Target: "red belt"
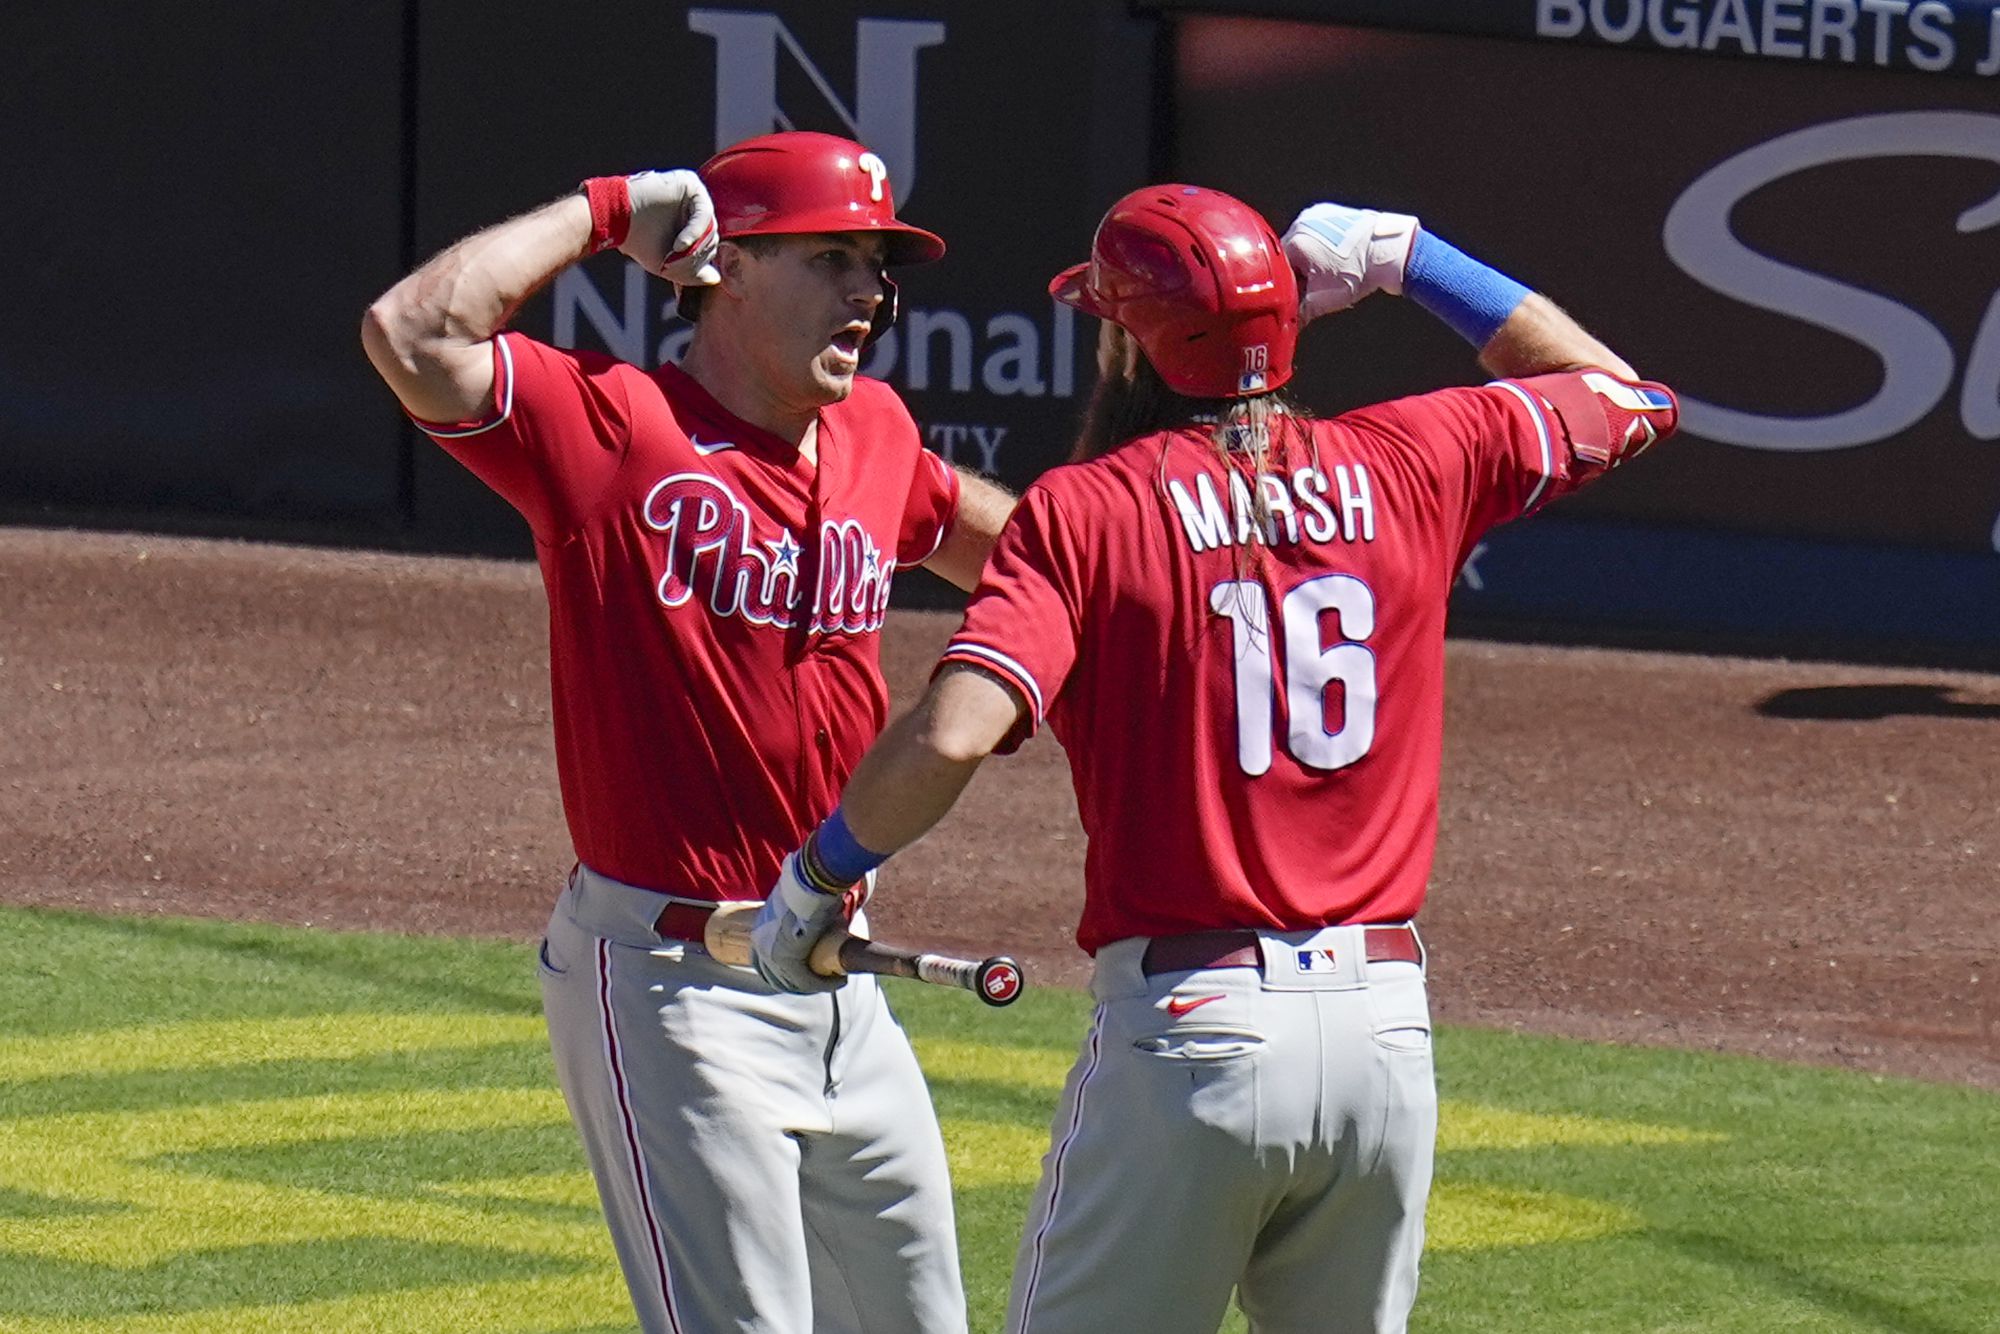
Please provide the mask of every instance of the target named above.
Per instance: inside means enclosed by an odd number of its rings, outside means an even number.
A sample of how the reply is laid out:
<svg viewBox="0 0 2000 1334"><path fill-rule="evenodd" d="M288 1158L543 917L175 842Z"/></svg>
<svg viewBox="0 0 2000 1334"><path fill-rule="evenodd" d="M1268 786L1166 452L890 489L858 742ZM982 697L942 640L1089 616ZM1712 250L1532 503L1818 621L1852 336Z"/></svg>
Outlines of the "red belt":
<svg viewBox="0 0 2000 1334"><path fill-rule="evenodd" d="M1261 966L1258 934L1248 930L1219 930L1153 938L1147 945L1141 965L1145 975L1206 969ZM1408 925L1368 926L1364 932L1366 962L1422 963L1423 953L1414 928Z"/></svg>
<svg viewBox="0 0 2000 1334"><path fill-rule="evenodd" d="M716 905L703 905L676 902L667 904L654 923L655 930L661 937L695 943L703 943L705 927Z"/></svg>

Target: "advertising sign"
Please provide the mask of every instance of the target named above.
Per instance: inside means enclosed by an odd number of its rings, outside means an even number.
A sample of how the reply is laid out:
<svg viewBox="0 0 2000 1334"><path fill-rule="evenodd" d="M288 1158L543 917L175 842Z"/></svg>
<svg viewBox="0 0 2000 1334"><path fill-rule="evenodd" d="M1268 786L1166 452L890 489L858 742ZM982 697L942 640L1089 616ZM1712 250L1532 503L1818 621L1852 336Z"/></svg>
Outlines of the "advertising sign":
<svg viewBox="0 0 2000 1334"><path fill-rule="evenodd" d="M1139 9L1300 19L1483 36L1534 38L1587 45L1681 52L1711 57L1741 57L1855 68L1892 69L1990 78L2000 73L2000 7L1991 0L1422 0L1139 0Z"/></svg>

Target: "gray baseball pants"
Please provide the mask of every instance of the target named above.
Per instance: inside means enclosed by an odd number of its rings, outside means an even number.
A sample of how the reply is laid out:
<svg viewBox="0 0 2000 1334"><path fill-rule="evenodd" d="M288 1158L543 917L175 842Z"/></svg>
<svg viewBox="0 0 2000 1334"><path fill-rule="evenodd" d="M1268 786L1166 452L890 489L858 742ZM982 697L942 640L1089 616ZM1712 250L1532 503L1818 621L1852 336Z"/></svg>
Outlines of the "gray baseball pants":
<svg viewBox="0 0 2000 1334"><path fill-rule="evenodd" d="M1256 1334L1401 1334L1414 1299L1435 1140L1436 1105L1425 978L1420 962L1367 962L1358 926L1260 936L1261 965L1146 975L1143 938L1115 942L1098 953L1092 985L1098 1009L1062 1096L1016 1263L1006 1329L1012 1334L1215 1334L1234 1288Z"/></svg>
<svg viewBox="0 0 2000 1334"><path fill-rule="evenodd" d="M697 945L660 938L652 925L669 898L577 868L551 916L539 971L559 1082L585 1147L641 1328L654 1334L964 1334L966 1323L946 1158L929 1093L906 1037L872 977L855 976L833 996L776 994L748 970L718 964Z"/></svg>

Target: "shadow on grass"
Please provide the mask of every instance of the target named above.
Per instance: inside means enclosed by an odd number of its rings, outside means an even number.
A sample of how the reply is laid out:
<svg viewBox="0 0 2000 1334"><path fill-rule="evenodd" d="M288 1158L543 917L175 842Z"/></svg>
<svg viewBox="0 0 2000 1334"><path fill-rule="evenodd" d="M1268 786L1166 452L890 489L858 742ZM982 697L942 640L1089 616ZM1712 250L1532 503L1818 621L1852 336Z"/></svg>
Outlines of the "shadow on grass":
<svg viewBox="0 0 2000 1334"><path fill-rule="evenodd" d="M1649 1238L1704 1262L1736 1272L1828 1312L1899 1334L1977 1334L1973 1327L1946 1322L1901 1304L1801 1267L1781 1257L1749 1250L1738 1239L1697 1232L1667 1230L1649 1232Z"/></svg>

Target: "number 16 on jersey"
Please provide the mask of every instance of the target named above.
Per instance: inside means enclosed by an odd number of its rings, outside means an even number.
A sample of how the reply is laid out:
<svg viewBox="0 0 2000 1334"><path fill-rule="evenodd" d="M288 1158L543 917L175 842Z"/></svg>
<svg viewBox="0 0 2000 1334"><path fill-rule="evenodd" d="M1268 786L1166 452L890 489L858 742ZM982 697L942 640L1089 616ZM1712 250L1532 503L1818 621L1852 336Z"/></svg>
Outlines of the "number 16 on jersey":
<svg viewBox="0 0 2000 1334"><path fill-rule="evenodd" d="M1377 689L1374 653L1364 645L1375 627L1375 601L1369 586L1351 575L1329 574L1306 580L1284 594L1277 611L1285 648L1284 680L1280 683L1274 655L1266 590L1254 580L1228 580L1215 585L1209 598L1212 610L1232 621L1238 760L1245 774L1254 777L1269 772L1273 756L1274 732L1273 701L1278 690L1285 691L1289 724L1285 740L1287 750L1300 764L1327 772L1341 769L1366 755L1373 743ZM1334 731L1326 730L1326 692L1336 682L1342 687L1344 703L1342 724ZM1322 614L1335 612L1341 639L1330 645L1322 644Z"/></svg>

